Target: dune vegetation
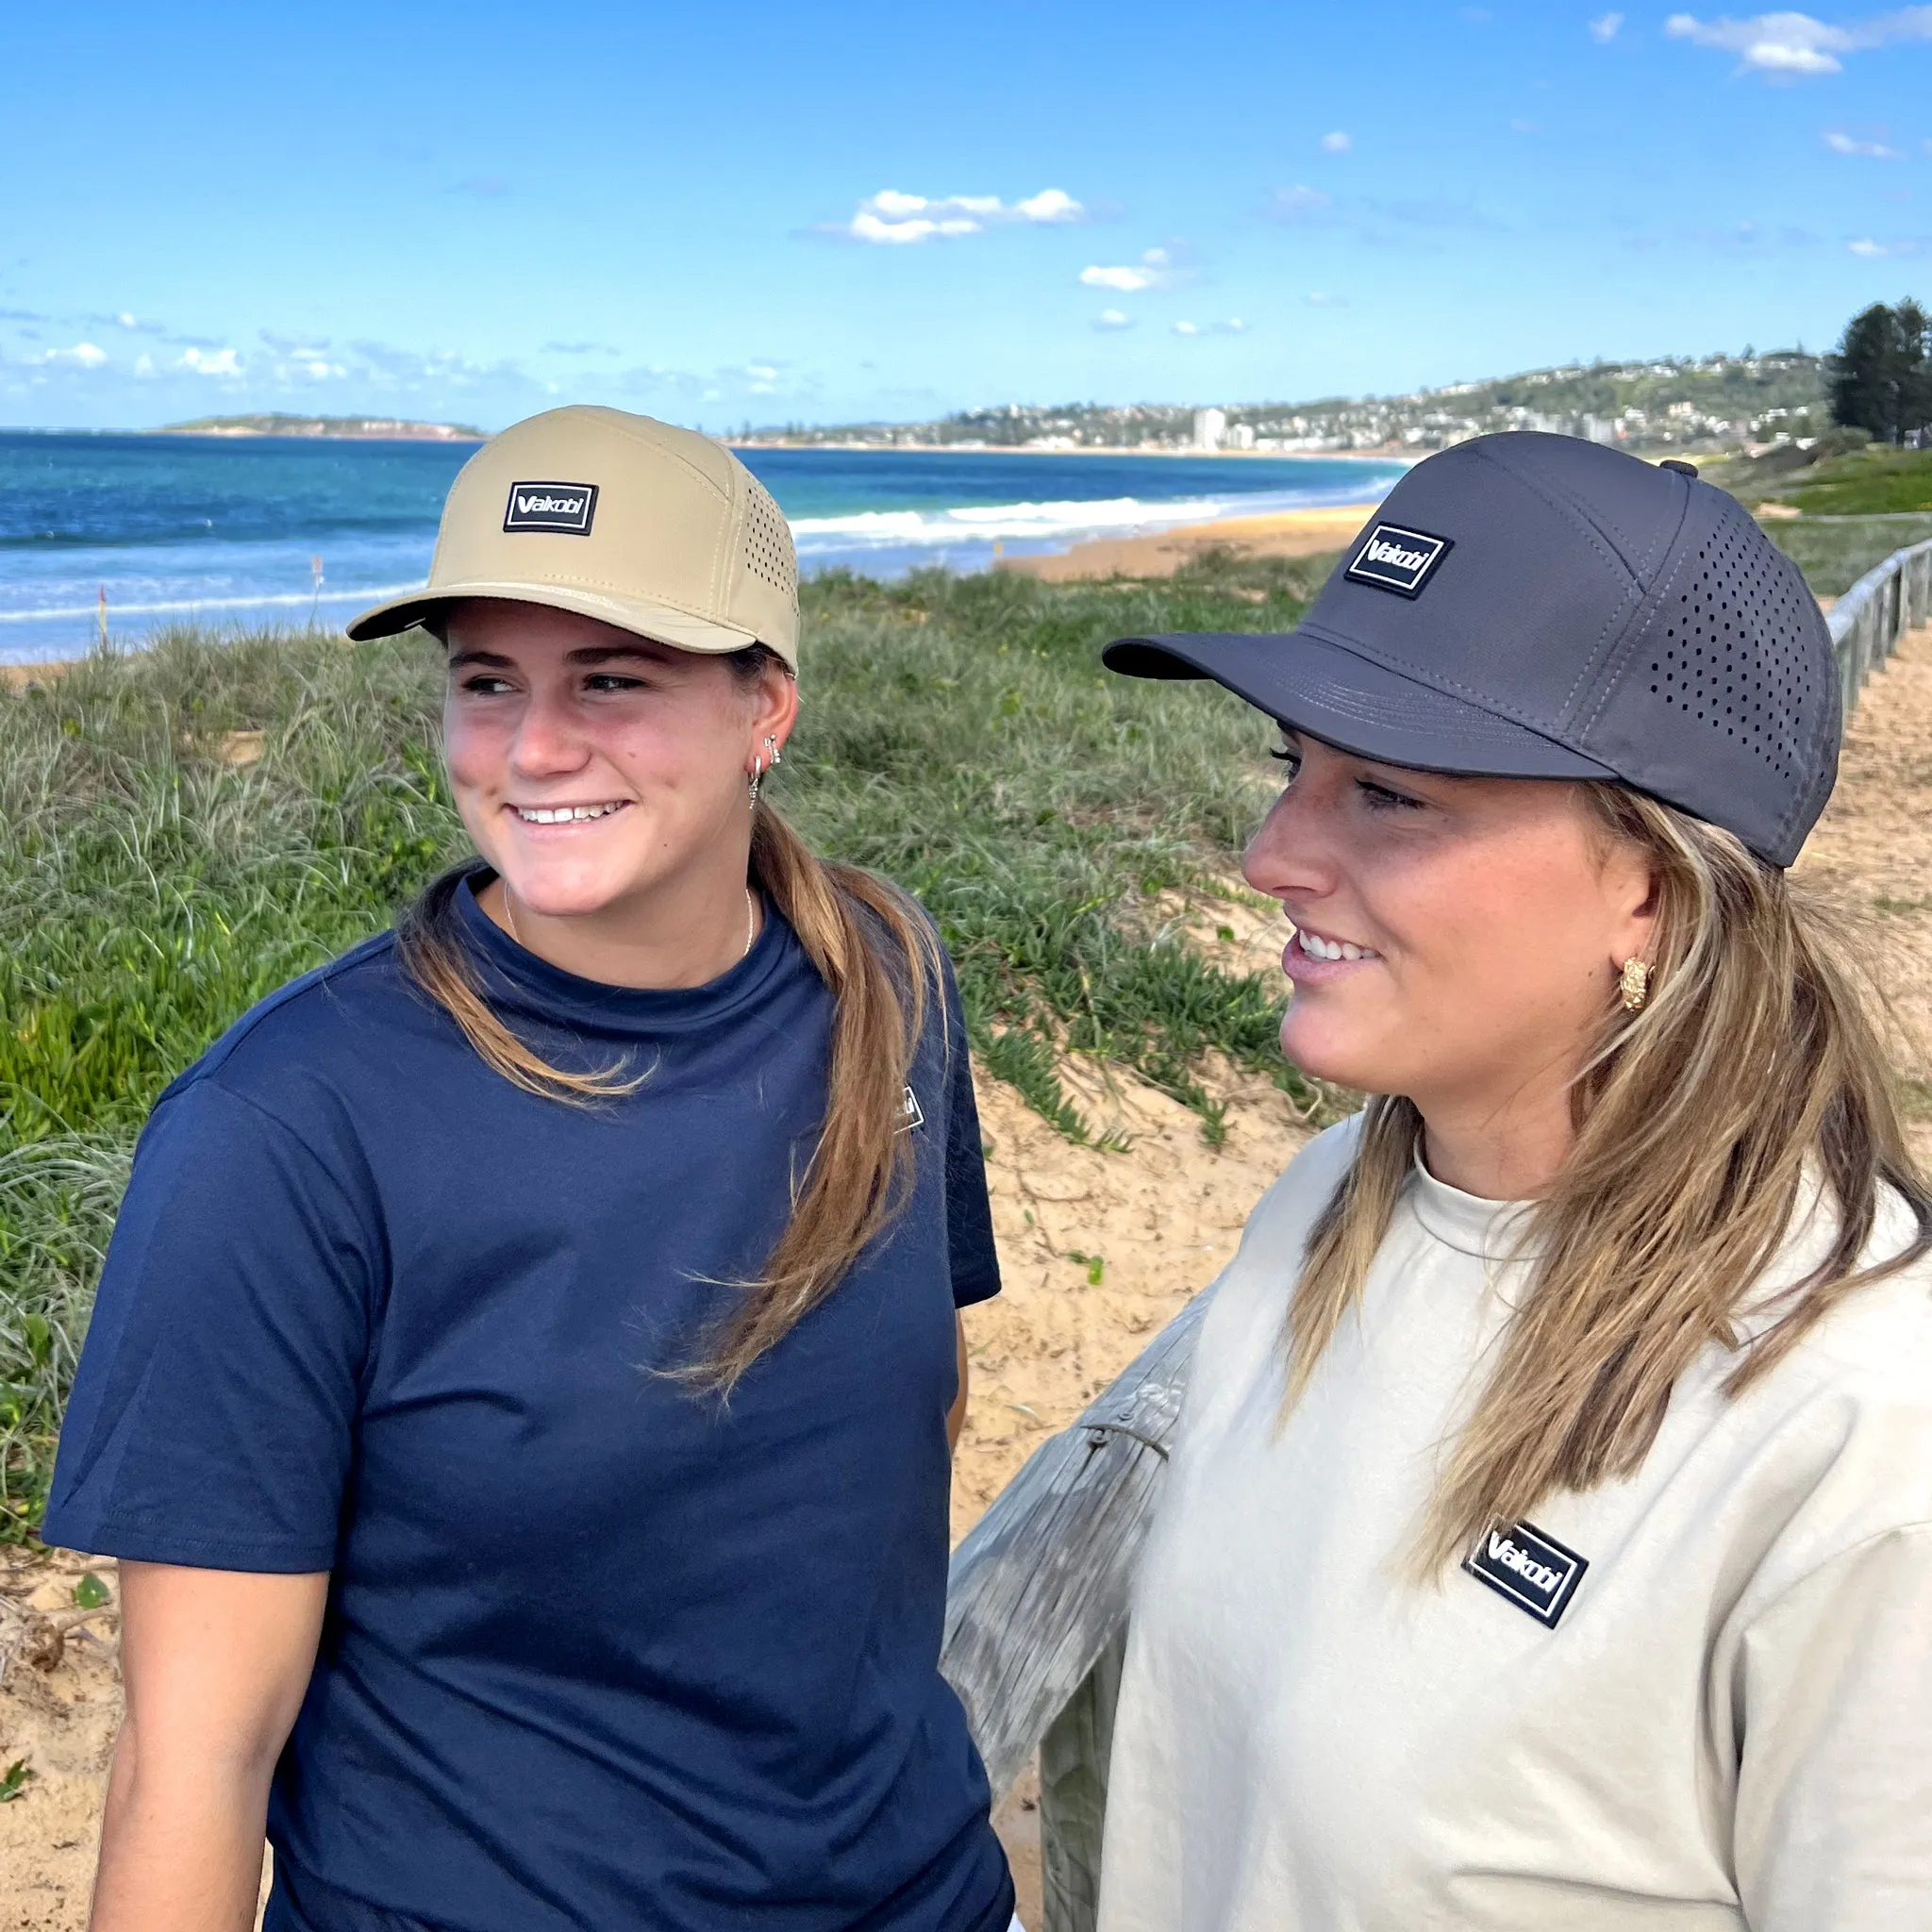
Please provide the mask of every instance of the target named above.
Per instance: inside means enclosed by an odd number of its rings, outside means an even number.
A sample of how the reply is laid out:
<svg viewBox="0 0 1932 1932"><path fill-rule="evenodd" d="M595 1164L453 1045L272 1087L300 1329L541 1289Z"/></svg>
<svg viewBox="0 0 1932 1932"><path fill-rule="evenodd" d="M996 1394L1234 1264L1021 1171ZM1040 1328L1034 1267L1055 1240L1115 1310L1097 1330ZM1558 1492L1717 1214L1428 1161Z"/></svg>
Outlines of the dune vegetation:
<svg viewBox="0 0 1932 1932"><path fill-rule="evenodd" d="M0 1536L29 1534L42 1507L58 1418L135 1137L158 1092L254 1001L384 924L427 876L466 849L439 768L439 658L423 635L355 647L325 634L216 637L176 630L143 650L98 655L0 702ZM774 796L824 851L883 871L924 899L953 950L981 1060L1072 1138L1091 1133L1055 1071L1067 1052L1104 1054L1193 1108L1211 1141L1221 1121L1201 1074L1217 1054L1315 1099L1276 1055L1277 981L1218 971L1174 931L1174 912L1225 891L1239 847L1271 795L1267 726L1217 687L1145 685L1103 675L1096 650L1109 636L1140 630L1287 628L1321 577L1323 562L1244 561L1218 552L1162 582L1049 585L1017 575L920 575L890 586L833 575L807 586L806 711Z"/></svg>

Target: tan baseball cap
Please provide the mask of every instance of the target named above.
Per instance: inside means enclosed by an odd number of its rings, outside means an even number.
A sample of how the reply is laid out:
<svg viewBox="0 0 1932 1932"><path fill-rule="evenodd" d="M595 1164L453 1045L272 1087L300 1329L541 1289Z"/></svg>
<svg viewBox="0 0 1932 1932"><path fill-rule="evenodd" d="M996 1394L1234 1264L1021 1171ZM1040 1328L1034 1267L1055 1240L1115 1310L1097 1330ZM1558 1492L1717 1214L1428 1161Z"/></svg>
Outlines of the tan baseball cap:
<svg viewBox="0 0 1932 1932"><path fill-rule="evenodd" d="M426 586L361 613L347 627L357 641L391 635L421 623L433 627L451 603L463 598L492 598L544 605L588 616L681 649L724 654L763 642L796 671L798 625L795 555L789 526L771 495L738 458L707 436L602 406L571 406L525 419L492 438L465 464L449 491Z"/></svg>

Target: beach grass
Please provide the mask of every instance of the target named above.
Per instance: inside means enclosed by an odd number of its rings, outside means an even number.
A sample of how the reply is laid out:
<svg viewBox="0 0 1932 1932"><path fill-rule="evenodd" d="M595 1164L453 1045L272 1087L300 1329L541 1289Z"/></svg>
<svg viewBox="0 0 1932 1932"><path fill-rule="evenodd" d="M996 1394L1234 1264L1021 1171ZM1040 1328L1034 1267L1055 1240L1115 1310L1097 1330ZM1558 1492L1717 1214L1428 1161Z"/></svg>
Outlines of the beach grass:
<svg viewBox="0 0 1932 1932"><path fill-rule="evenodd" d="M1888 513L1858 515L1807 516L1765 520L1763 526L1774 541L1798 563L1815 594L1824 598L1841 595L1863 575L1899 548L1932 538L1932 512L1920 514Z"/></svg>
<svg viewBox="0 0 1932 1932"><path fill-rule="evenodd" d="M1822 461L1809 471L1798 473L1780 493L1807 515L1864 515L1932 510L1932 452L1874 444L1857 451Z"/></svg>
<svg viewBox="0 0 1932 1932"><path fill-rule="evenodd" d="M437 755L438 652L422 635L357 646L325 635L214 636L175 630L142 651L99 654L0 703L0 1536L30 1534L43 1499L58 1423L136 1135L160 1089L255 1000L386 924L426 876L466 850ZM1247 559L1211 552L1166 581L1050 585L1015 574L920 574L891 585L831 575L806 587L805 711L773 796L824 852L883 871L923 898L951 946L982 1062L1074 1139L1092 1136L1055 1071L1069 1051L1108 1055L1195 1109L1210 1141L1221 1125L1205 1071L1218 1059L1271 1074L1306 1105L1320 1099L1277 1056L1278 981L1217 970L1174 933L1171 908L1225 890L1239 849L1272 795L1266 724L1216 686L1148 685L1103 674L1097 648L1122 632L1287 628L1321 580L1325 562Z"/></svg>

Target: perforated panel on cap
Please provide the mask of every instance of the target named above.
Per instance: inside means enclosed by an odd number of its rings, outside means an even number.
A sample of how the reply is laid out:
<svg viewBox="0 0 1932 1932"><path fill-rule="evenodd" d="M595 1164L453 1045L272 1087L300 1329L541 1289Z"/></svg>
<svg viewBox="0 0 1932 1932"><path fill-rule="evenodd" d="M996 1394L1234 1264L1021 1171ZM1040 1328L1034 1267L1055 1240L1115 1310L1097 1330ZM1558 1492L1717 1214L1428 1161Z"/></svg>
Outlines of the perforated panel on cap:
<svg viewBox="0 0 1932 1932"><path fill-rule="evenodd" d="M1649 639L1648 689L1658 704L1751 754L1785 782L1802 782L1811 762L1807 751L1824 694L1819 683L1824 673L1809 635L1817 621L1795 568L1740 510L1724 518L1700 545Z"/></svg>
<svg viewBox="0 0 1932 1932"><path fill-rule="evenodd" d="M796 561L792 539L787 522L769 492L754 479L747 479L742 540L744 564L748 572L786 597L796 600Z"/></svg>

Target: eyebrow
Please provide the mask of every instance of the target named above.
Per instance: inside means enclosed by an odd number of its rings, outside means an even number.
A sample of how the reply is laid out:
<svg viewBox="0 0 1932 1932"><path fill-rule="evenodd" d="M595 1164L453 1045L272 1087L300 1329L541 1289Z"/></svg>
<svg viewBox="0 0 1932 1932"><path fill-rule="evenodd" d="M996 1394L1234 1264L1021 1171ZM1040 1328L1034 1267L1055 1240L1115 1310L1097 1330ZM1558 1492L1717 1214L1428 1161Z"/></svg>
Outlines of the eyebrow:
<svg viewBox="0 0 1932 1932"><path fill-rule="evenodd" d="M660 654L641 644L615 644L579 647L565 654L565 662L574 665L591 667L620 659L633 659L660 666L664 661ZM455 653L446 661L449 670L471 666L508 670L517 668L511 657L480 649L472 649Z"/></svg>

